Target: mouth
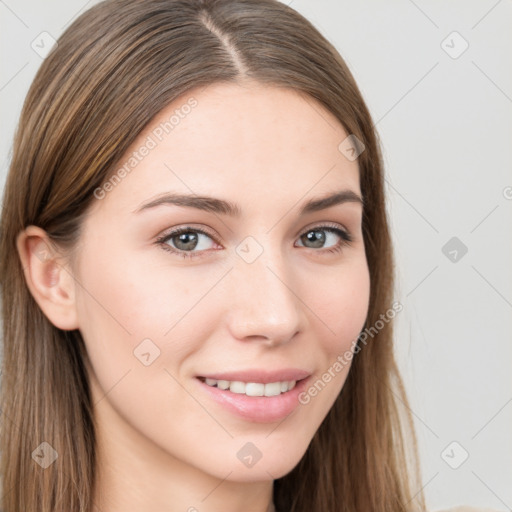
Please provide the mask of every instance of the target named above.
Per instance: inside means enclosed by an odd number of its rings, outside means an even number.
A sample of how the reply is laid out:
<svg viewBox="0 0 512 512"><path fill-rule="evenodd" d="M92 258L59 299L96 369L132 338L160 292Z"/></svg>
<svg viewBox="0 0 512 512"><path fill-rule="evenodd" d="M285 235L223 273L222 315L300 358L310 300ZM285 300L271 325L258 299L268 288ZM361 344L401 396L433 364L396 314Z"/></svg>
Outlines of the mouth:
<svg viewBox="0 0 512 512"><path fill-rule="evenodd" d="M262 382L247 382L236 380L231 381L227 380L202 377L197 377L200 381L211 387L215 387L222 390L226 390L238 394L243 394L252 397L272 397L285 393L294 389L298 382L300 382L305 379L293 380L288 380L264 383Z"/></svg>
<svg viewBox="0 0 512 512"><path fill-rule="evenodd" d="M211 400L229 413L249 422L258 423L270 423L280 421L296 410L301 403L298 397L303 393L313 375L309 372L293 370L289 371L270 372L256 371L251 371L219 374L204 376L197 376L195 379L199 386L198 390L207 400Z"/></svg>

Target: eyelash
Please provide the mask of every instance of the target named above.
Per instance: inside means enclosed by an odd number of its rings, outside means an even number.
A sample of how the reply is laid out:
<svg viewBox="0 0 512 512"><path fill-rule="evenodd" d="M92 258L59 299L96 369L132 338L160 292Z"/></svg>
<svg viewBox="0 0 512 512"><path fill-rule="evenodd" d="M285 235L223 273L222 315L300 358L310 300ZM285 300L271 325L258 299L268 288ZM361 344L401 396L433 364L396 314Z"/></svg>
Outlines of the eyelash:
<svg viewBox="0 0 512 512"><path fill-rule="evenodd" d="M166 243L170 239L184 233L200 233L205 235L212 239L215 243L218 243L210 233L200 228L182 227L165 234L158 238L157 237L156 243L161 246L163 250L173 253L185 259L190 259L198 257L203 257L203 253L208 251L199 251L195 252L191 251L183 251L175 249ZM349 245L353 240L352 236L346 231L334 225L320 225L308 229L300 234L299 238L308 233L314 231L328 231L337 234L341 240L336 246L325 249L318 249L317 252L339 253L344 247Z"/></svg>

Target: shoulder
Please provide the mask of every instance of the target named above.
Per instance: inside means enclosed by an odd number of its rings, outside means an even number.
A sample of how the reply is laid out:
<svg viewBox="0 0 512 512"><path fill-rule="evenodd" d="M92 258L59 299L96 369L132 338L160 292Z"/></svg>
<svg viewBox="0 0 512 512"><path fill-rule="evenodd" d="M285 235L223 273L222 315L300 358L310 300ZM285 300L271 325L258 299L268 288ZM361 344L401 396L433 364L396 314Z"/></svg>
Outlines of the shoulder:
<svg viewBox="0 0 512 512"><path fill-rule="evenodd" d="M496 509L485 507L476 507L465 505L457 506L445 509L432 510L431 512L501 512Z"/></svg>

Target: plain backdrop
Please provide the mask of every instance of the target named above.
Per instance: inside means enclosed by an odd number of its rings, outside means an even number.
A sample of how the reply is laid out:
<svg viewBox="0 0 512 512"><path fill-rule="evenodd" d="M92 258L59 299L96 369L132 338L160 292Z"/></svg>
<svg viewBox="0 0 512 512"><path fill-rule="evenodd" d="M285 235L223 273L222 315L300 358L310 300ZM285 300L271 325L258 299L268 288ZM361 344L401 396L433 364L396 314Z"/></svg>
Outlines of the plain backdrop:
<svg viewBox="0 0 512 512"><path fill-rule="evenodd" d="M396 298L405 307L397 316L396 353L408 391L419 440L424 489L430 510L461 504L492 507L501 511L512 509L512 340L512 65L512 3L508 0L454 1L398 0L394 1L294 0L285 2L305 16L336 46L356 78L381 137L385 162L388 202L397 266ZM26 92L43 58L32 48L42 46L41 38L57 38L76 16L95 3L81 0L38 1L0 0L1 39L0 112L0 180L3 188L10 158L12 137Z"/></svg>

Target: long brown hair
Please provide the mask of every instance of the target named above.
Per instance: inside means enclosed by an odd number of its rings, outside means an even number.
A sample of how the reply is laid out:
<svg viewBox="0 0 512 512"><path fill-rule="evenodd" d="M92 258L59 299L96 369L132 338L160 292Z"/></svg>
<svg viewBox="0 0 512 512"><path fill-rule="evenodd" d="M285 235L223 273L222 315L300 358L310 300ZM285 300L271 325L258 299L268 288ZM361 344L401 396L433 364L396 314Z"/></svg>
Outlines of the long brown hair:
<svg viewBox="0 0 512 512"><path fill-rule="evenodd" d="M358 158L361 190L364 198L363 233L371 281L371 297L365 328L374 328L382 313L390 309L393 298L393 256L386 211L383 170L378 140L370 115L350 71L334 47L299 13L275 0L107 0L86 11L66 30L39 70L28 93L15 136L12 160L5 188L1 221L0 276L2 288L3 350L1 393L2 422L0 438L3 512L93 511L92 494L95 482L95 437L92 402L84 362L87 356L80 330L67 331L56 328L41 311L28 289L16 247L16 236L29 225L41 226L57 246L71 251L79 242L81 222L94 199L94 190L105 182L128 147L156 114L184 92L214 83L247 80L302 91L325 106L366 147ZM404 388L394 359L392 321L387 322L359 346L343 388L298 465L288 475L274 481L274 500L278 512L346 511L401 512L425 509L421 486L415 434ZM45 441L59 453L55 462L45 469L33 461L32 453Z"/></svg>

